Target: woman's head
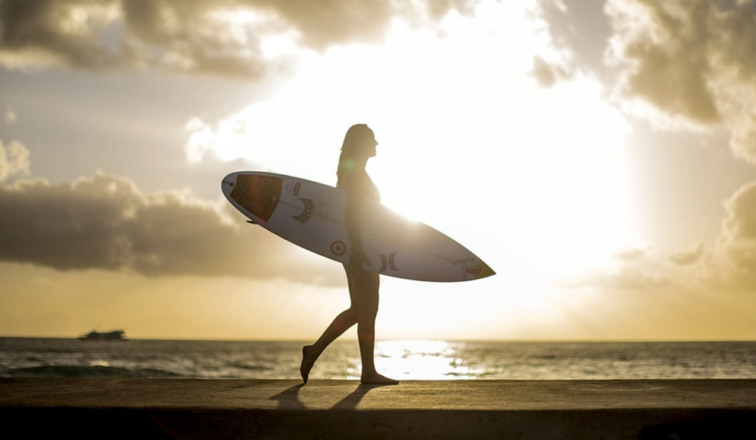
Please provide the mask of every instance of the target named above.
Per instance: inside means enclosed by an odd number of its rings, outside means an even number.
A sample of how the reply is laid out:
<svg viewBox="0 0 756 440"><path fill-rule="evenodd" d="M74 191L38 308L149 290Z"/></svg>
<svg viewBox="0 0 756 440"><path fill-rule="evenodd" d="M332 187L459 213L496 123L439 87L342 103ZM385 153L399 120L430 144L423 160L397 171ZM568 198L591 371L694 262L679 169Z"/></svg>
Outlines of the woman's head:
<svg viewBox="0 0 756 440"><path fill-rule="evenodd" d="M378 144L375 139L374 132L365 124L356 124L349 128L345 136L341 151L341 156L350 158L354 160L367 159L376 155L376 150L375 148Z"/></svg>
<svg viewBox="0 0 756 440"><path fill-rule="evenodd" d="M368 159L376 155L376 146L378 145L373 132L366 124L356 124L349 128L346 134L341 150L337 172L338 181L336 186L340 185L342 174L358 167L364 167Z"/></svg>

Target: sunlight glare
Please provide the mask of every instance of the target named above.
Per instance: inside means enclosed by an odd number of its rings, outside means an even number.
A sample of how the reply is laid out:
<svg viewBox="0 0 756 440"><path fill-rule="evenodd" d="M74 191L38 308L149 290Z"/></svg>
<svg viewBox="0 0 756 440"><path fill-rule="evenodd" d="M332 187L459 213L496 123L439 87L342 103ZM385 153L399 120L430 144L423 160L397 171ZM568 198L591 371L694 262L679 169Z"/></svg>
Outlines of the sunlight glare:
<svg viewBox="0 0 756 440"><path fill-rule="evenodd" d="M376 364L387 376L401 380L445 380L475 378L481 372L454 358L458 351L453 345L459 343L436 340L400 340L398 341L379 341L376 345Z"/></svg>
<svg viewBox="0 0 756 440"><path fill-rule="evenodd" d="M555 62L567 56L554 48L543 22L517 2L483 2L473 18L451 13L436 32L415 29L405 22L395 21L383 45L355 45L332 47L324 53L302 52L298 74L274 100L259 102L213 125L197 118L188 125L187 158L199 162L211 156L224 162L242 158L263 168L335 185L335 168L345 128L364 121L374 129L379 144L377 157L369 162L368 171L380 189L383 203L405 216L430 224L474 251L501 274L487 285L492 308L553 308L555 286L560 280L610 260L614 250L631 241L632 220L629 215L623 137L629 126L603 95L598 80L578 72L545 90L530 75L534 54ZM422 325L432 329L454 318L440 311L413 322L412 313L427 306L428 295L413 296L412 288L401 285L408 293L390 315L406 330L422 333ZM488 312L451 295L444 299L460 303L454 315L469 320Z"/></svg>

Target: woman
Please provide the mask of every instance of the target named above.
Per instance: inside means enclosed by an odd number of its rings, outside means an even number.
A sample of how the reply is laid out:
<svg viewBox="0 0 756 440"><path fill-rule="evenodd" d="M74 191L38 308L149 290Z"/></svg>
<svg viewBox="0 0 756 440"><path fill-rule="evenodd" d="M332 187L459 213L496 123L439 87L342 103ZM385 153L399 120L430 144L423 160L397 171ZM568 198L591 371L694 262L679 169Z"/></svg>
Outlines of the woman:
<svg viewBox="0 0 756 440"><path fill-rule="evenodd" d="M338 315L314 344L303 347L303 358L300 369L303 381L307 382L309 373L315 362L328 345L356 323L362 365L361 384L398 384L398 381L387 378L377 373L374 362L375 321L378 309L379 295L379 274L366 271L361 268L364 261L371 264L361 249L360 212L363 198L379 200L381 195L365 170L368 159L375 156L377 143L373 132L367 125L359 124L351 127L347 132L342 146L337 173L337 186L346 192L346 208L345 221L351 248L350 261L344 265L347 277L351 304L349 308Z"/></svg>

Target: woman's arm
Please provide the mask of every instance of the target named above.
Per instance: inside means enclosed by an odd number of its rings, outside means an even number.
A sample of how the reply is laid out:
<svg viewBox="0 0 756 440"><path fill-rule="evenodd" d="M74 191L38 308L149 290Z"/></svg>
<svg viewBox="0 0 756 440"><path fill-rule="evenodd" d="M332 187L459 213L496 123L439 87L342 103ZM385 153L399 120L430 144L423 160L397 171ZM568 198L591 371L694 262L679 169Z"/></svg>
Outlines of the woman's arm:
<svg viewBox="0 0 756 440"><path fill-rule="evenodd" d="M351 253L349 262L349 266L361 267L363 262L371 263L364 254L362 250L361 235L361 226L362 192L351 178L347 185L345 185L346 197L346 206L345 221L348 237L351 247Z"/></svg>

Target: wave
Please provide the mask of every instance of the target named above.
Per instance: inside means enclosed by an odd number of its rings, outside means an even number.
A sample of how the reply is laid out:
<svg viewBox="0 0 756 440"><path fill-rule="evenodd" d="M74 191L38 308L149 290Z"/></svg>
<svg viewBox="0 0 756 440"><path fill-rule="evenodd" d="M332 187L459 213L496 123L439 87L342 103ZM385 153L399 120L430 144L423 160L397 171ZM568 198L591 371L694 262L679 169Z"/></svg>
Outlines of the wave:
<svg viewBox="0 0 756 440"><path fill-rule="evenodd" d="M257 372L262 371L272 371L275 369L269 366L261 365L251 365L243 363L230 363L229 365L230 367L248 371L253 371Z"/></svg>
<svg viewBox="0 0 756 440"><path fill-rule="evenodd" d="M184 375L152 368L134 369L98 365L92 366L64 365L45 365L40 366L8 369L2 376L9 377L55 377L76 378L99 377L140 378L178 378Z"/></svg>

